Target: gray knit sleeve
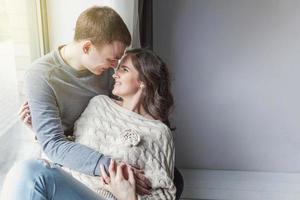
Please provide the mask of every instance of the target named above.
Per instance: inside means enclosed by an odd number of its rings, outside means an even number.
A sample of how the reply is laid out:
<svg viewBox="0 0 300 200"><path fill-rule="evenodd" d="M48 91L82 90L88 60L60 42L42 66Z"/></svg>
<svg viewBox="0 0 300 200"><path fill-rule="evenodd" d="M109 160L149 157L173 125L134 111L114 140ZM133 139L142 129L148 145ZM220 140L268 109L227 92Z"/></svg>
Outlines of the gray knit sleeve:
<svg viewBox="0 0 300 200"><path fill-rule="evenodd" d="M64 135L58 106L56 102L55 94L48 82L48 77L42 74L37 70L31 70L26 73L25 80L25 90L31 113L33 129L42 148L46 155L54 162L77 171L90 175L100 176L100 164L101 164L108 168L110 162L110 158L106 157L102 154L88 147L81 144L68 141Z"/></svg>

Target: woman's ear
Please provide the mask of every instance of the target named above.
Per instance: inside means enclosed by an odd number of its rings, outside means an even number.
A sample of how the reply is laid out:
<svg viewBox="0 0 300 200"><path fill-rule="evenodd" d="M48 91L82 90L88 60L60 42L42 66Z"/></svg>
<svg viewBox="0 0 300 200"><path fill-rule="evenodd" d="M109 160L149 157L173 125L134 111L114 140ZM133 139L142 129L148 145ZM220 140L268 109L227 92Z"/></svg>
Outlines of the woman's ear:
<svg viewBox="0 0 300 200"><path fill-rule="evenodd" d="M140 87L142 90L145 86L143 82L142 83L141 81Z"/></svg>
<svg viewBox="0 0 300 200"><path fill-rule="evenodd" d="M82 50L84 54L88 54L89 51L92 45L91 41L89 40L85 40L84 42L83 40Z"/></svg>

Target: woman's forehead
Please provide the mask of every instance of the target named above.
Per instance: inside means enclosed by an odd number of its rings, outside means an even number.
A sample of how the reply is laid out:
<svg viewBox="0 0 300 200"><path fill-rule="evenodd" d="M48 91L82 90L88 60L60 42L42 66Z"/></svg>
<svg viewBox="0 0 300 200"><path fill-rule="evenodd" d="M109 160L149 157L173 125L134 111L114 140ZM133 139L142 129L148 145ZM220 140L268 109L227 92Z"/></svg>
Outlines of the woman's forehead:
<svg viewBox="0 0 300 200"><path fill-rule="evenodd" d="M132 65L131 58L132 56L129 54L124 54L124 55L120 61L120 65L124 64L126 62L128 64Z"/></svg>

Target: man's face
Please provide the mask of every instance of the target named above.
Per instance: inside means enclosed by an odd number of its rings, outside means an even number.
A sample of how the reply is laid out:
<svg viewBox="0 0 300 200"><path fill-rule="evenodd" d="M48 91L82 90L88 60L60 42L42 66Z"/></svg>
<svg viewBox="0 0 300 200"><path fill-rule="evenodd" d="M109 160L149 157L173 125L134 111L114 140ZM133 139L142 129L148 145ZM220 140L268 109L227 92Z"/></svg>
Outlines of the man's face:
<svg viewBox="0 0 300 200"><path fill-rule="evenodd" d="M99 75L101 74L108 69L117 66L119 60L123 55L126 47L123 43L118 41L115 41L109 44L105 44L100 47L97 48L93 45L90 46L87 53L83 57L82 64L83 62L84 67L94 74Z"/></svg>

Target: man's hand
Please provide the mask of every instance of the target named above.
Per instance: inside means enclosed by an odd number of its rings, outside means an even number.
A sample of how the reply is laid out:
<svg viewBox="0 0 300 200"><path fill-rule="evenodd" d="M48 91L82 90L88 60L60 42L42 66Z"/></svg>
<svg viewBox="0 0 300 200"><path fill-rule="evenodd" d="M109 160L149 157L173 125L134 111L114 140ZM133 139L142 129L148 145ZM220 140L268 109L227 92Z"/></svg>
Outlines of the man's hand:
<svg viewBox="0 0 300 200"><path fill-rule="evenodd" d="M131 167L133 171L136 183L136 192L137 194L142 196L145 195L149 195L151 194L150 190L152 189L150 181L146 178L143 171L135 167L132 167L131 165Z"/></svg>
<svg viewBox="0 0 300 200"><path fill-rule="evenodd" d="M27 101L25 102L23 103L25 104L22 104L18 113L19 119L22 120L25 125L31 129L32 129L32 123L30 111L29 106Z"/></svg>
<svg viewBox="0 0 300 200"><path fill-rule="evenodd" d="M119 200L137 200L135 184L136 184L133 172L130 166L127 165L123 163L119 164L116 164L114 160L111 160L111 162L109 168L109 172L110 176L107 175L105 171L103 166L101 164L100 168L102 176L100 177L101 185L103 188L109 191ZM126 175L124 175L124 172L126 172Z"/></svg>

